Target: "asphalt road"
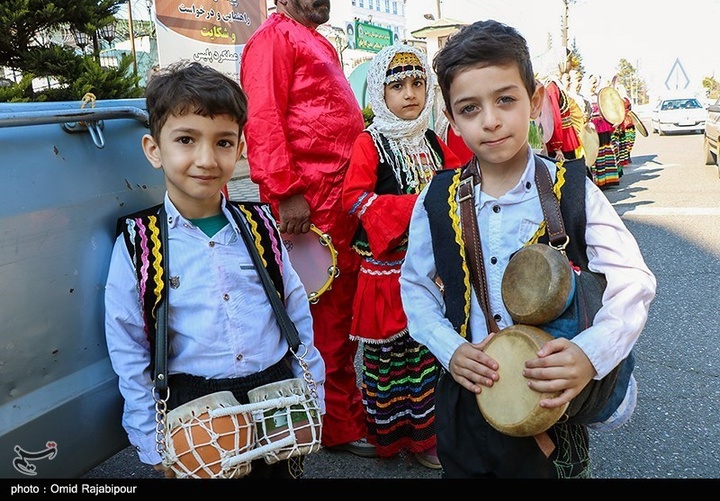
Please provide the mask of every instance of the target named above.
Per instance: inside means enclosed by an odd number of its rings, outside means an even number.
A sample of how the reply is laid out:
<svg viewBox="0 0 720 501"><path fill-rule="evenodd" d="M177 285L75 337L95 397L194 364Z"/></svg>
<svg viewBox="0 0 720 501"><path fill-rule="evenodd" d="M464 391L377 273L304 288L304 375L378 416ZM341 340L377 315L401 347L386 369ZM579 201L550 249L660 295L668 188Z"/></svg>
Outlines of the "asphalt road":
<svg viewBox="0 0 720 501"><path fill-rule="evenodd" d="M632 153L633 164L626 170L619 187L604 192L637 239L648 265L657 277L658 287L647 325L636 346L636 376L639 387L638 405L630 422L618 430L607 432L591 432L591 454L595 479L720 479L720 363L720 345L716 336L720 317L715 295L720 285L720 180L716 166L704 166L701 135L662 136L651 135L646 138L639 135ZM307 457L305 479L438 479L441 474L418 465L412 458L403 456L390 459L362 459L347 453L322 450ZM83 479L134 479L157 478L152 469L139 463L133 451L127 449L88 473ZM229 188L245 194L257 192L247 179L235 179Z"/></svg>

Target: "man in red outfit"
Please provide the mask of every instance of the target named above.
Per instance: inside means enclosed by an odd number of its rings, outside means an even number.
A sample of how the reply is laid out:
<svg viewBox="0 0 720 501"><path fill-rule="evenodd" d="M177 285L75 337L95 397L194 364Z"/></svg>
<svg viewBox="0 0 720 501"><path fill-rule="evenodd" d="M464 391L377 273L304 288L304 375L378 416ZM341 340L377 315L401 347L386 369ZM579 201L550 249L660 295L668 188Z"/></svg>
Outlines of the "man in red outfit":
<svg viewBox="0 0 720 501"><path fill-rule="evenodd" d="M365 417L354 364L358 343L349 339L353 301L360 261L349 245L358 224L341 206L341 192L354 141L364 127L361 109L344 74L335 48L315 29L329 20L330 0L275 0L277 9L249 39L243 51L241 65L241 84L248 97L249 115L245 131L251 180L258 185L261 199L271 204L281 232L295 234L308 233L311 223L330 236L338 253L337 261L340 274L311 307L316 344L326 364L325 402L326 410L323 421L322 444L326 447L348 451L359 456L375 457L375 447L367 443Z"/></svg>

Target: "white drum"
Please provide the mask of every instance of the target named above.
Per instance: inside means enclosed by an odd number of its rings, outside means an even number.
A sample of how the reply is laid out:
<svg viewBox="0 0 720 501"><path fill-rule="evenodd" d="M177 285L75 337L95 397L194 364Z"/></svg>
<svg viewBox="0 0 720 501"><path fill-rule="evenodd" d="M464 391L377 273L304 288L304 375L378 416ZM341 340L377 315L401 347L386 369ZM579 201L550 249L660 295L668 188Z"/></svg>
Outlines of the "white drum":
<svg viewBox="0 0 720 501"><path fill-rule="evenodd" d="M540 400L557 397L561 392L547 393L540 393L528 387L527 380L522 373L526 361L537 357L537 352L545 342L554 339L551 335L537 327L517 324L504 328L489 341L484 351L499 364L499 380L490 387L483 387L481 392L477 397L477 402L481 412L488 423L497 430L507 435L519 437L533 436L544 432L559 420L566 411L568 404L550 409L539 407Z"/></svg>
<svg viewBox="0 0 720 501"><path fill-rule="evenodd" d="M317 399L312 397L304 381L298 377L264 385L249 391L248 396L251 405L256 404L259 408L253 411L253 416L256 426L256 445L266 450L265 461L269 464L295 456L305 455L319 450L321 438L321 419Z"/></svg>
<svg viewBox="0 0 720 501"><path fill-rule="evenodd" d="M221 391L197 399L182 405L169 412L167 416L165 434L165 456L162 463L173 470L177 478L241 478L251 471L250 460L227 466L228 460L249 452L254 446L254 425L251 415L240 410L229 414L221 415L225 409L238 408L239 403L230 391Z"/></svg>
<svg viewBox="0 0 720 501"><path fill-rule="evenodd" d="M312 225L309 232L297 235L286 233L282 234L283 243L289 254L290 259L306 290L311 303L316 303L324 292L331 289L332 282L340 274L337 265L337 252L333 245L329 235L321 232L316 226Z"/></svg>

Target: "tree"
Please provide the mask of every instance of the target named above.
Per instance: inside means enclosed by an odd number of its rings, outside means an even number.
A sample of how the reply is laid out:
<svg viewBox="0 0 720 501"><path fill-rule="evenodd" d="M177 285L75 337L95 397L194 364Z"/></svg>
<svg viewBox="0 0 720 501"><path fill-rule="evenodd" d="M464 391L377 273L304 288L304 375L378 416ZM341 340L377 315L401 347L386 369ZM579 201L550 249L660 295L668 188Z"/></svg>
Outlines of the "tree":
<svg viewBox="0 0 720 501"><path fill-rule="evenodd" d="M713 74L713 76L703 78L702 85L706 90L707 97L711 99L717 99L720 95L720 83L715 79Z"/></svg>
<svg viewBox="0 0 720 501"><path fill-rule="evenodd" d="M649 101L646 84L644 80L640 78L637 68L633 67L626 59L622 58L616 67L617 71L615 79L615 86L622 86L626 91L630 99L636 104L644 104Z"/></svg>
<svg viewBox="0 0 720 501"><path fill-rule="evenodd" d="M0 65L20 73L22 78L11 86L1 88L0 99L11 101L80 100L86 92L91 92L101 99L137 97L143 92L138 87L139 78L128 71L130 61L122 61L117 68L103 68L99 62L99 42L96 31L115 21L114 15L125 1L121 0L56 0L52 3L45 0L2 0L0 7ZM92 56L85 55L83 48L79 48L68 35L73 30L89 34L92 42ZM57 82L57 87L38 92L33 90L32 81L35 77Z"/></svg>

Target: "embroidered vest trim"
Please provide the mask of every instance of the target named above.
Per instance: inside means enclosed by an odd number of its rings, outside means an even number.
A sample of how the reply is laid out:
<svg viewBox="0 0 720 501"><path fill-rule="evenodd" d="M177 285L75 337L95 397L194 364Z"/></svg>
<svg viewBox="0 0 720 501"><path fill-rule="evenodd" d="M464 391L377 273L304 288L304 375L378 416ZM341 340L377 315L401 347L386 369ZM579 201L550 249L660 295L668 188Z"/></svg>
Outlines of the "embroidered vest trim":
<svg viewBox="0 0 720 501"><path fill-rule="evenodd" d="M156 337L157 309L159 304L167 295L164 284L164 274L167 268L161 243L161 232L164 227L158 216L161 204L122 217L117 220L116 235L122 234L127 249L135 269L140 303L143 314L144 330L150 345L150 351L154 354ZM282 278L282 241L268 205L256 202L228 202L228 208L235 220L236 224L247 224L253 237L255 246L281 298L284 298L284 286ZM151 373L153 369L153 357L151 357Z"/></svg>

